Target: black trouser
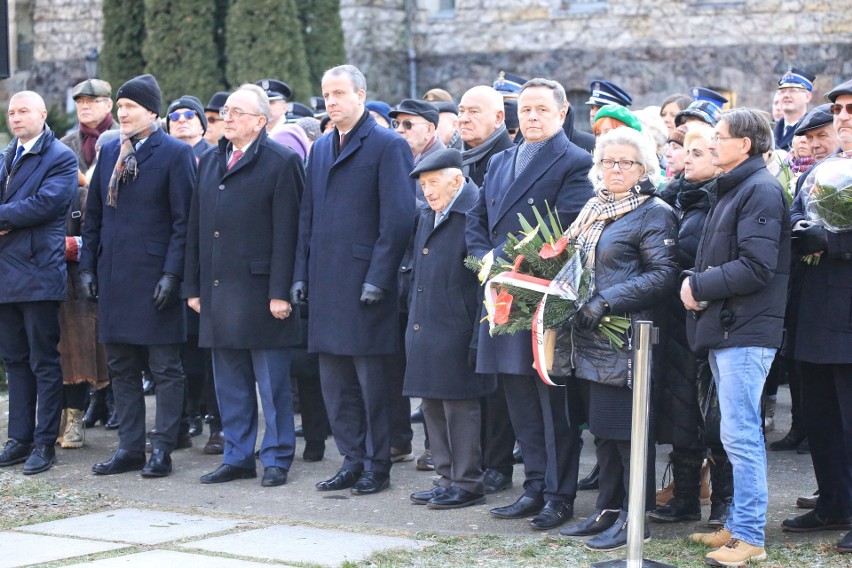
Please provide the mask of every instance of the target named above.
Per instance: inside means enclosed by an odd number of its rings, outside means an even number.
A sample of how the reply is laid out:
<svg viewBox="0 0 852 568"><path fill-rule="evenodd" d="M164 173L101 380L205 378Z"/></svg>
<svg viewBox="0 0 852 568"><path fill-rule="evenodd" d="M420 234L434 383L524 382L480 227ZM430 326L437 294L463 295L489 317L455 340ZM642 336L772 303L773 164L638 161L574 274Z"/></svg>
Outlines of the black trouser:
<svg viewBox="0 0 852 568"><path fill-rule="evenodd" d="M492 469L504 475L512 476L513 470L513 453L516 436L509 415L502 375L497 375L497 390L481 399L483 466L485 470Z"/></svg>
<svg viewBox="0 0 852 568"><path fill-rule="evenodd" d="M63 395L64 401L63 408L81 410L85 410L87 407L87 397L89 384L85 382L74 384L65 384L63 390Z"/></svg>
<svg viewBox="0 0 852 568"><path fill-rule="evenodd" d="M53 447L59 434L63 397L62 373L58 348L60 329L58 317L59 302L51 301L0 304L0 354L5 364L9 393L9 415L8 434L10 438L24 444L34 443Z"/></svg>
<svg viewBox="0 0 852 568"><path fill-rule="evenodd" d="M331 431L323 397L320 379L318 356L307 352L302 348L294 350L293 359L291 365L291 376L296 379L300 399L301 421L303 429L303 434L306 441L317 442L325 441Z"/></svg>
<svg viewBox="0 0 852 568"><path fill-rule="evenodd" d="M628 493L630 473L630 466L631 440L613 440L595 437L595 443L597 462L600 467L599 482L599 493L596 504L596 509L615 509L628 510ZM649 443L646 464L646 482L645 511L655 510L655 449L653 443Z"/></svg>
<svg viewBox="0 0 852 568"><path fill-rule="evenodd" d="M822 518L839 519L852 518L852 364L838 365L801 362L802 376L806 378L802 383L803 420L808 437L815 476L818 484L819 494L815 510Z"/></svg>
<svg viewBox="0 0 852 568"><path fill-rule="evenodd" d="M185 379L180 354L180 344L174 344L143 346L119 343L109 343L105 345L112 381L115 404L119 419L119 449L144 453L146 440L145 423L145 403L142 386L141 373L146 361L155 384L156 407L155 430L151 435L152 448L171 452L175 447L184 404Z"/></svg>
<svg viewBox="0 0 852 568"><path fill-rule="evenodd" d="M405 342L400 342L400 347L396 353L388 357L388 377L392 385L390 413L391 411L391 446L400 449L408 448L411 444L413 439L413 432L410 419L411 411L410 397L403 396L403 387L406 368ZM404 339L408 318L408 313L400 313L400 337Z"/></svg>

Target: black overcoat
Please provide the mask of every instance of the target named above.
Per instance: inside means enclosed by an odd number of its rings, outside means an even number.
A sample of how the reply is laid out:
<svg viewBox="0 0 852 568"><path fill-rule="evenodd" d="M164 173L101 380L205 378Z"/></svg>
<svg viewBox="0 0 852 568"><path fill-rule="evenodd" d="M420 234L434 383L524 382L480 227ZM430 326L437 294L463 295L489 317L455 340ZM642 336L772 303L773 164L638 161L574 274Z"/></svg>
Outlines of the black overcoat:
<svg viewBox="0 0 852 568"><path fill-rule="evenodd" d="M476 203L469 213L466 234L469 253L480 258L493 249L496 258L502 255L502 249L509 233L517 234L521 229L518 213L534 224L533 205L542 215L546 215L545 202L557 211L563 227L567 229L584 205L593 195L592 185L587 176L592 164L591 155L570 142L561 129L536 155L516 180L514 176L515 158L519 147L512 147L492 158ZM481 373L500 373L522 375L534 375L531 333L527 332L490 337L488 322L481 323L478 338L477 371Z"/></svg>
<svg viewBox="0 0 852 568"><path fill-rule="evenodd" d="M478 375L469 366L469 346L478 324L480 305L478 298L478 281L476 275L462 264L467 254L465 239L466 212L474 205L479 189L469 179L462 187L447 216L438 226L434 228L435 212L425 204L422 208L414 242L414 263L409 308L409 319L405 337L407 362L404 387L405 396L438 399L465 399L482 397L496 390L496 382L493 375Z"/></svg>
<svg viewBox="0 0 852 568"><path fill-rule="evenodd" d="M227 170L228 141L223 138L217 147L206 152L199 163L198 187L193 196L188 231L184 296L201 298L199 347L239 349L268 349L299 345L300 337L298 308L285 320L273 318L269 308L271 298L289 301L298 232L299 203L304 187L304 171L301 158L293 151L269 139L264 128L233 169Z"/></svg>
<svg viewBox="0 0 852 568"><path fill-rule="evenodd" d="M189 145L169 136L158 128L136 151L138 174L135 179L120 182L116 208L107 205L109 181L119 154L119 140L110 141L102 147L88 193L80 269L96 270L98 279L99 341L106 343L124 343L140 345L155 345L181 343L186 340L185 303L178 302L162 310L156 310L153 299L154 290L163 273L183 276L187 225L191 197L196 181L196 160Z"/></svg>

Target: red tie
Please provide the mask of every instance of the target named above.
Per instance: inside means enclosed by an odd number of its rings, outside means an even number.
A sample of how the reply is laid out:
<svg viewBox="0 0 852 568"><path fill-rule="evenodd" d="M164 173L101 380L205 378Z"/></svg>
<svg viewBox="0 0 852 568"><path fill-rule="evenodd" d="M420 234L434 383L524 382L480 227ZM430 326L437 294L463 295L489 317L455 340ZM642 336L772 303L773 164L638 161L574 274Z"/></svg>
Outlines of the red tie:
<svg viewBox="0 0 852 568"><path fill-rule="evenodd" d="M238 149L233 151L232 157L227 166L228 171L233 168L243 155L243 151Z"/></svg>

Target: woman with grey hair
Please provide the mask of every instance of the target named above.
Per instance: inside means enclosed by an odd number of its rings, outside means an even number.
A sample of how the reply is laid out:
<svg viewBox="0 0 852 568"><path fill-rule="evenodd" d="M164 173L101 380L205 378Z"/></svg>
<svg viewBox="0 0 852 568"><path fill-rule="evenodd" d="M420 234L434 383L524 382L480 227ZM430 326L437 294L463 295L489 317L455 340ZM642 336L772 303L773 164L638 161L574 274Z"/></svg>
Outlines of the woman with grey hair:
<svg viewBox="0 0 852 568"><path fill-rule="evenodd" d="M630 338L621 349L615 347L598 331L601 320L609 314L629 317L634 320L655 320L660 303L674 292L678 271L676 259L677 220L671 207L654 195L659 177L659 166L653 145L640 133L628 127L620 127L601 136L597 142L590 177L595 185L595 196L588 201L567 233L580 251L584 266L593 272L592 296L581 308L560 336L557 347L561 355L572 362L574 375L579 381L590 431L595 436L596 456L600 468L598 497L594 513L579 523L559 531L564 536L595 536L585 544L592 550L611 550L625 545L627 537L627 514L632 402L631 343ZM645 510L654 509L654 456L652 445L648 460ZM651 538L646 526L645 539Z"/></svg>

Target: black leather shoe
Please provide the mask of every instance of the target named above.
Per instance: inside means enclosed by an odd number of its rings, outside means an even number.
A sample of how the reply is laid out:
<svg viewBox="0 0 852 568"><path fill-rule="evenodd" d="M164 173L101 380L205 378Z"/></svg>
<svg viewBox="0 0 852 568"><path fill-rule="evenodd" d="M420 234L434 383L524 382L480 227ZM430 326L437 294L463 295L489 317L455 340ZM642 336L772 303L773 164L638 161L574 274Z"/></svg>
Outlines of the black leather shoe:
<svg viewBox="0 0 852 568"><path fill-rule="evenodd" d="M190 415L189 420L189 428L188 432L191 437L195 437L201 435L203 432L203 421L202 417L200 413L195 413Z"/></svg>
<svg viewBox="0 0 852 568"><path fill-rule="evenodd" d="M598 490L598 480L599 476L600 468L598 464L596 464L593 469L585 478L581 479L578 483L578 490Z"/></svg>
<svg viewBox="0 0 852 568"><path fill-rule="evenodd" d="M252 479L257 477L256 470L249 468L241 468L227 464L223 464L213 471L200 477L201 484L208 484L223 483L241 479Z"/></svg>
<svg viewBox="0 0 852 568"><path fill-rule="evenodd" d="M484 476L484 480L485 494L492 494L512 487L512 476L503 474L496 470L492 469L486 469Z"/></svg>
<svg viewBox="0 0 852 568"><path fill-rule="evenodd" d="M852 553L852 530L845 535L843 539L838 543L836 548L839 553Z"/></svg>
<svg viewBox="0 0 852 568"><path fill-rule="evenodd" d="M345 489L353 487L359 479L361 475L361 472L357 472L343 468L341 468L333 477L327 480L316 483L315 488L320 491L333 491Z"/></svg>
<svg viewBox="0 0 852 568"><path fill-rule="evenodd" d="M802 509L814 509L817 501L819 497L819 492L817 491L811 496L801 496L797 498L796 503L796 507Z"/></svg>
<svg viewBox="0 0 852 568"><path fill-rule="evenodd" d="M188 430L181 430L179 433L175 448L177 450L190 448L193 446L192 437Z"/></svg>
<svg viewBox="0 0 852 568"><path fill-rule="evenodd" d="M353 495L365 495L374 494L384 490L390 487L390 483L389 474L385 473L369 471L364 471L356 483L351 487L350 492Z"/></svg>
<svg viewBox="0 0 852 568"><path fill-rule="evenodd" d="M303 453L303 460L307 462L317 462L323 460L325 449L325 441L306 441Z"/></svg>
<svg viewBox="0 0 852 568"><path fill-rule="evenodd" d="M410 423L424 423L424 418L422 405L420 405L411 413L410 418Z"/></svg>
<svg viewBox="0 0 852 568"><path fill-rule="evenodd" d="M600 534L612 526L617 520L619 515L619 511L614 510L597 511L579 523L559 530L559 535L573 537L588 536Z"/></svg>
<svg viewBox="0 0 852 568"><path fill-rule="evenodd" d="M24 462L28 459L32 449L32 444L23 444L13 439L9 439L6 443L4 449L0 455L0 467L5 467Z"/></svg>
<svg viewBox="0 0 852 568"><path fill-rule="evenodd" d="M203 449L203 453L209 455L220 455L224 453L225 439L222 430L211 431L209 438Z"/></svg>
<svg viewBox="0 0 852 568"><path fill-rule="evenodd" d="M470 492L456 486L452 486L441 494L434 497L426 504L427 508L440 510L447 509L456 509L485 503L486 499L484 494Z"/></svg>
<svg viewBox="0 0 852 568"><path fill-rule="evenodd" d="M172 461L170 455L170 453L159 449L154 449L150 458L142 470L141 475L143 477L167 477L172 471Z"/></svg>
<svg viewBox="0 0 852 568"><path fill-rule="evenodd" d="M791 428L783 438L770 444L768 448L772 451L791 451L796 450L799 446L806 438L806 433Z"/></svg>
<svg viewBox="0 0 852 568"><path fill-rule="evenodd" d="M852 518L843 518L839 519L825 518L818 514L815 510L811 510L803 515L782 521L782 530L790 532L810 532L826 530L847 530L852 529Z"/></svg>
<svg viewBox="0 0 852 568"><path fill-rule="evenodd" d="M111 459L105 462L97 463L92 466L93 473L101 475L109 475L141 470L146 464L146 458L144 452L137 452L119 449L115 453Z"/></svg>
<svg viewBox="0 0 852 568"><path fill-rule="evenodd" d="M48 446L41 444L34 444L30 454L23 467L23 475L30 475L37 474L49 470L55 462L55 450L53 446Z"/></svg>
<svg viewBox="0 0 852 568"><path fill-rule="evenodd" d="M104 425L104 428L108 430L117 430L119 427L119 422L118 413L114 410L110 415L107 421Z"/></svg>
<svg viewBox="0 0 852 568"><path fill-rule="evenodd" d="M110 417L105 400L105 389L91 390L89 403L83 418L83 422L86 429L94 428L98 421L105 425L108 421Z"/></svg>
<svg viewBox="0 0 852 568"><path fill-rule="evenodd" d="M414 493L410 495L410 499L413 504L420 505L426 505L431 499L440 495L447 491L447 488L440 486L436 486L431 489Z"/></svg>
<svg viewBox="0 0 852 568"><path fill-rule="evenodd" d="M529 526L534 530L548 530L560 526L573 516L573 505L563 501L548 501L540 512L529 522Z"/></svg>
<svg viewBox="0 0 852 568"><path fill-rule="evenodd" d="M523 464L523 454L519 444L516 443L513 449L512 457L513 459L513 463L518 464Z"/></svg>
<svg viewBox="0 0 852 568"><path fill-rule="evenodd" d="M286 484L288 475L288 470L282 468L277 466L267 466L265 468L261 483L262 487L269 487L278 486Z"/></svg>
<svg viewBox="0 0 852 568"><path fill-rule="evenodd" d="M519 519L537 515L545 505L544 501L541 497L535 498L523 495L514 503L507 506L495 508L490 510L490 514L496 518L507 519Z"/></svg>
<svg viewBox="0 0 852 568"><path fill-rule="evenodd" d="M615 523L609 528L586 542L586 548L593 550L604 551L615 550L624 547L627 542L627 511L621 511ZM650 531L646 524L644 530L644 542L650 541Z"/></svg>

